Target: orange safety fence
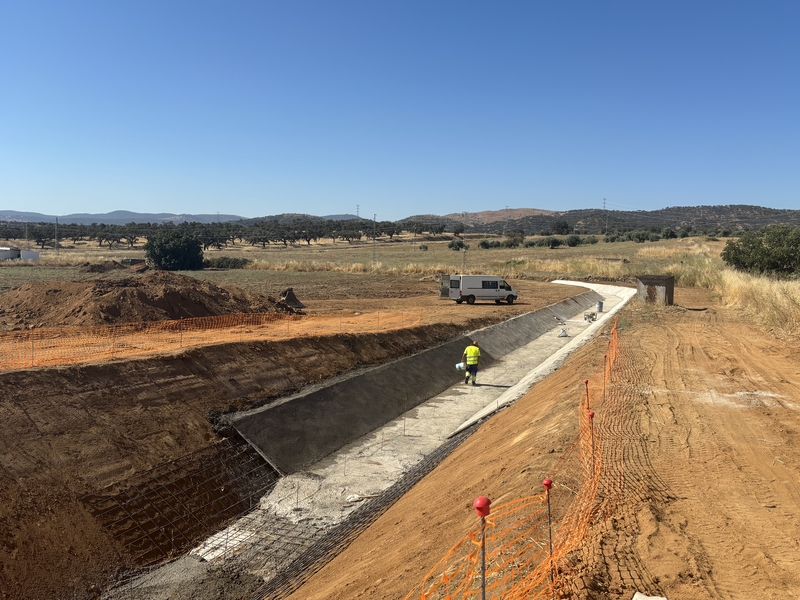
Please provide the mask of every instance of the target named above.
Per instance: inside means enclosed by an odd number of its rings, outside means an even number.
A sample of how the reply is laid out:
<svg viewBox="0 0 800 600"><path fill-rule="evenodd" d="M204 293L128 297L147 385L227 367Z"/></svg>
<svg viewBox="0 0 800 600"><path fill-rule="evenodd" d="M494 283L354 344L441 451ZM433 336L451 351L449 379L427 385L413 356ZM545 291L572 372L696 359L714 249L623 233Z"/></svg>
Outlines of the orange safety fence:
<svg viewBox="0 0 800 600"><path fill-rule="evenodd" d="M569 558L581 545L594 519L609 514L620 499L624 478L604 476L604 465L615 458L604 444L610 436L606 435L607 413L620 412L614 407L617 399L608 383L614 378L618 346L616 322L612 329L602 371L602 385L597 398L591 395L588 379L579 402L579 432L550 473L551 489L542 493L493 506L485 521L484 535L486 556L485 585L486 599L548 599L569 595L572 567ZM481 526L476 526L467 533L406 596L404 600L443 600L480 599L482 594Z"/></svg>
<svg viewBox="0 0 800 600"><path fill-rule="evenodd" d="M416 326L421 323L422 311L384 311L380 312L340 315L294 315L283 313L246 313L165 321L128 323L108 326L45 328L0 333L0 372L30 368L60 366L93 361L138 357L154 354L173 352L184 348L224 343L267 340L272 341L305 336L322 336L339 334L380 332Z"/></svg>

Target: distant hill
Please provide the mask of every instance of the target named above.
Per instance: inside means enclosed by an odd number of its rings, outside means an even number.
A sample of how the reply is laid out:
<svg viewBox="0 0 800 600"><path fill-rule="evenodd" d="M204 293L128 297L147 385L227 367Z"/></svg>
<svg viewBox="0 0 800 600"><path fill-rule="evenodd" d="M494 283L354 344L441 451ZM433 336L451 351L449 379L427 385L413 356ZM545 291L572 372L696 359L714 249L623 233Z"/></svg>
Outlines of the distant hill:
<svg viewBox="0 0 800 600"><path fill-rule="evenodd" d="M622 231L670 228L677 232L682 229L701 231L716 229L726 229L732 232L758 229L770 225L783 224L800 227L800 210L775 209L746 205L718 205L712 206L672 207L653 211L615 211L596 209L588 209L549 213L545 211L516 219L486 221L482 223L470 222L472 215L482 213L468 213L467 231L475 233L490 233L499 234L504 231L521 230L527 235L538 234L549 229L557 221L565 221L575 231L588 234L598 234L607 231ZM493 211L500 214L505 211Z"/></svg>
<svg viewBox="0 0 800 600"><path fill-rule="evenodd" d="M785 210L746 205L716 205L708 206L670 207L653 211L621 211L594 209L584 209L559 212L532 208L512 208L500 210L448 214L444 215L427 214L410 216L397 222L403 225L412 222L442 225L450 232L456 224L464 224L469 233L501 234L508 231L521 230L527 235L538 234L548 230L558 221L565 221L573 231L588 234L598 234L607 231L627 231L641 229L660 230L668 227L677 232L682 229L701 231L724 229L734 232L778 224L800 226L800 210ZM115 211L103 214L83 213L59 216L59 224L93 224L124 225L130 223L174 223L189 222L208 223L236 221L246 225L259 221L270 220L286 223L302 220L320 221L331 220L371 220L351 214L339 214L320 217L308 214L290 213L252 218L226 214L203 214L139 213L128 211ZM57 217L40 213L0 210L0 221L39 223L54 223Z"/></svg>
<svg viewBox="0 0 800 600"><path fill-rule="evenodd" d="M9 210L0 210L0 221L16 221L32 223L53 223L57 220L63 224L76 224L89 225L93 223L102 224L124 225L130 223L162 223L171 222L175 223L190 222L208 223L238 221L245 218L237 215L219 214L185 214L179 215L168 213L139 213L123 210L100 214L79 213L60 216L48 215L32 212L24 212Z"/></svg>
<svg viewBox="0 0 800 600"><path fill-rule="evenodd" d="M59 216L49 215L33 212L26 212L10 210L0 210L0 221L6 221L36 223L54 223L57 218L60 224L71 224L88 225L93 224L124 225L130 223L165 223L170 222L178 224L182 222L213 223L237 221L245 222L266 219L286 223L298 220L331 220L335 221L359 219L358 215L346 214L330 215L321 217L307 214L293 213L286 213L252 219L236 215L222 214L186 214L158 213L139 213L123 210L100 214L78 213Z"/></svg>
<svg viewBox="0 0 800 600"><path fill-rule="evenodd" d="M540 217L538 216L553 217L561 213L541 209L527 208L508 208L508 209L489 211L461 213L451 213L443 216L449 219L463 222L465 219L467 224L479 225L517 220L529 217Z"/></svg>

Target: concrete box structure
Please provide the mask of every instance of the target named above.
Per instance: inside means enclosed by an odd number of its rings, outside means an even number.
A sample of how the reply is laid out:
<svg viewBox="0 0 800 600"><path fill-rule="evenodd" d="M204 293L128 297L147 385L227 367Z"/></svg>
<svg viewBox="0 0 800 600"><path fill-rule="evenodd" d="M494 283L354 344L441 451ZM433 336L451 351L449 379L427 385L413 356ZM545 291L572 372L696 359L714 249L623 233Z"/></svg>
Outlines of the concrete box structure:
<svg viewBox="0 0 800 600"><path fill-rule="evenodd" d="M11 260L34 261L39 261L39 253L34 251L24 250L13 247L0 247L0 260Z"/></svg>
<svg viewBox="0 0 800 600"><path fill-rule="evenodd" d="M21 255L21 250L17 248L11 247L0 247L0 260L9 260L20 259Z"/></svg>
<svg viewBox="0 0 800 600"><path fill-rule="evenodd" d="M674 300L674 276L668 275L661 276L655 275L648 275L646 276L639 276L637 284L638 298L642 301L662 304L667 305L672 305Z"/></svg>

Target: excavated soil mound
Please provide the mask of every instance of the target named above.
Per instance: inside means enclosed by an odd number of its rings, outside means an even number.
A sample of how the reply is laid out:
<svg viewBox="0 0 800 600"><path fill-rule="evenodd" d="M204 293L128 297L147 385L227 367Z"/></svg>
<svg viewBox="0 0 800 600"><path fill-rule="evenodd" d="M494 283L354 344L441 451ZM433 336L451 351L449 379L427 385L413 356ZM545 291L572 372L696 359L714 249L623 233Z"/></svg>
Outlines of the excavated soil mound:
<svg viewBox="0 0 800 600"><path fill-rule="evenodd" d="M80 272L85 273L103 273L115 270L124 269L125 267L116 261L111 260L109 261L105 261L98 263L86 263L81 267Z"/></svg>
<svg viewBox="0 0 800 600"><path fill-rule="evenodd" d="M233 287L221 287L209 282L165 271L156 271L120 280L98 280L86 282L55 281L30 283L0 296L0 330L16 330L37 327L85 326L175 319L239 313L293 311L282 302L276 302L273 298L252 293Z"/></svg>

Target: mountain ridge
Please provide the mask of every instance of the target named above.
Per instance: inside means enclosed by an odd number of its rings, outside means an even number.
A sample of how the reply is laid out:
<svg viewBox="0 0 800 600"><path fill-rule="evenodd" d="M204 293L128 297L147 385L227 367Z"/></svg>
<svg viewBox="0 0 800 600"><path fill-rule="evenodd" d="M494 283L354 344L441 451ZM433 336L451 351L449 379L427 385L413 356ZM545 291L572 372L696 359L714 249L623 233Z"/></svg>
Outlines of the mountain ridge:
<svg viewBox="0 0 800 600"><path fill-rule="evenodd" d="M457 224L463 224L468 232L501 234L507 231L522 231L527 235L545 233L557 222L564 221L577 233L602 233L608 231L663 228L704 230L722 227L733 232L778 224L800 226L800 210L776 209L751 205L704 205L686 207L676 206L650 211L626 211L595 209L581 209L565 211L554 211L532 208L509 208L497 210L458 213L414 215L397 221L402 224L416 223L444 225L451 229ZM320 216L296 213L287 213L250 218L227 214L197 214L143 213L121 210L102 214L78 213L56 217L39 213L7 210L0 210L0 221L36 223L52 223L86 225L96 224L123 225L134 223L178 224L184 222L211 223L269 221L284 223L303 220L319 221L334 220L371 220L351 214Z"/></svg>

